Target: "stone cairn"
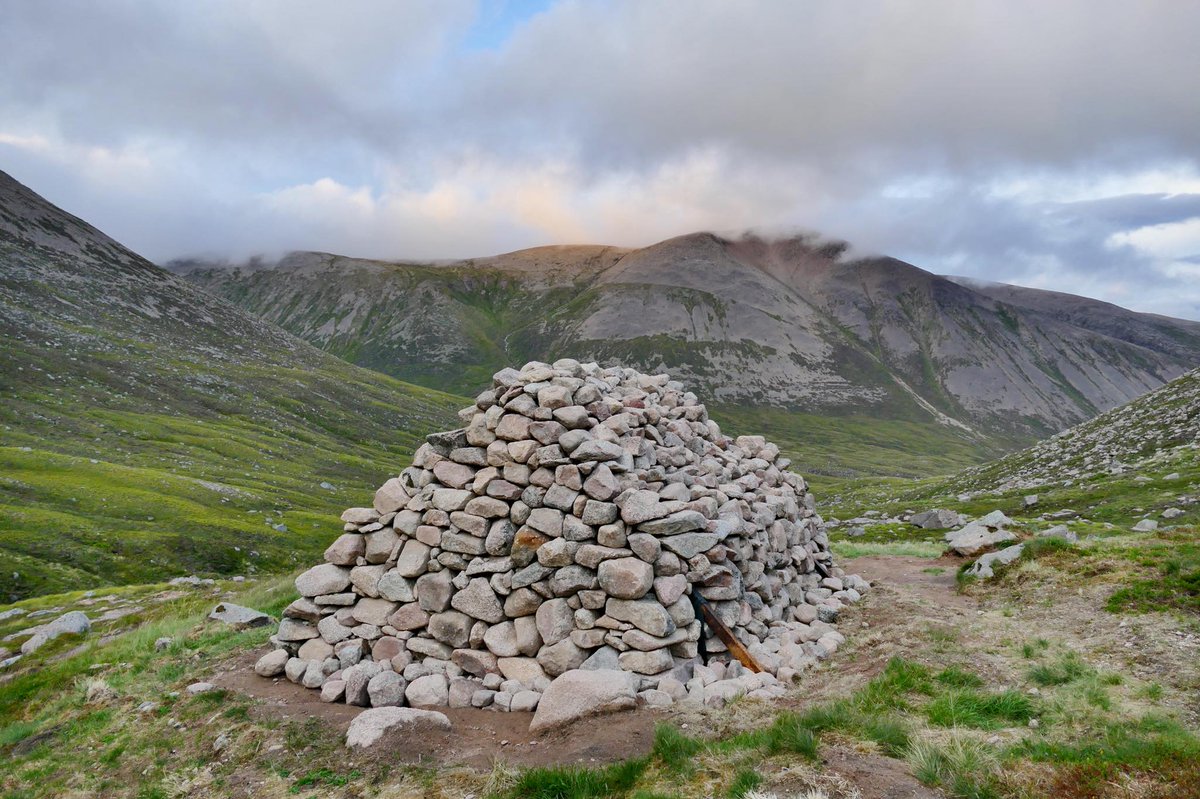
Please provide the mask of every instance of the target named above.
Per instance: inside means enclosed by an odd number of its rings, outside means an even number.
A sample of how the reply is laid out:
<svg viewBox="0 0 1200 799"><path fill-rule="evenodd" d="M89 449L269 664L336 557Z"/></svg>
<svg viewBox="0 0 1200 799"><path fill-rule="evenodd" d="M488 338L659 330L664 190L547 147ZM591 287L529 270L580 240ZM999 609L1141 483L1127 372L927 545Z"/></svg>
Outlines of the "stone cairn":
<svg viewBox="0 0 1200 799"><path fill-rule="evenodd" d="M667 376L564 360L505 369L461 416L466 428L429 436L407 469L377 490L372 508L351 508L342 515L345 532L325 551L325 562L301 574L295 583L301 598L291 604L256 671L320 689L323 700L362 706L469 707L533 711L552 680L574 669L624 671L642 703L662 706L687 700L718 707L738 694L775 698L799 672L830 655L844 639L834 628L839 609L870 587L864 580L834 567L825 532L803 478L787 469L790 462L760 436L725 437L695 395ZM763 669L756 673L730 658L726 645L696 614L691 592L697 592Z"/></svg>

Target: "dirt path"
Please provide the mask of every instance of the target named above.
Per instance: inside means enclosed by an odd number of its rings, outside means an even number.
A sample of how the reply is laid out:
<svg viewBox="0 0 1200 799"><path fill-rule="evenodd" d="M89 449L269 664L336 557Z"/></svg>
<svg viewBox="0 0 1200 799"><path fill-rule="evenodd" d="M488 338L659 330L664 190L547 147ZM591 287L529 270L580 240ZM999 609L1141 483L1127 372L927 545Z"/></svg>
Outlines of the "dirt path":
<svg viewBox="0 0 1200 799"><path fill-rule="evenodd" d="M392 763L463 766L488 771L497 759L519 766L539 766L576 763L593 765L645 755L652 746L654 725L668 716L664 712L645 709L604 717L602 721L575 724L567 730L543 735L531 735L528 729L533 713L505 712L472 709L444 709L454 728L450 732L401 730L385 736L381 743L356 759L361 762L377 757ZM210 679L216 686L261 700L252 712L262 719L305 721L316 718L342 736L362 708L320 701L319 693L282 679L267 679L254 674L253 665L262 652L255 651L229 663Z"/></svg>
<svg viewBox="0 0 1200 799"><path fill-rule="evenodd" d="M394 731L372 750L352 755L356 767L373 761L444 767L455 766L488 773L497 761L516 766L579 764L595 765L644 755L652 748L654 724L670 718L692 730L711 729L717 712L708 709L667 712L644 709L581 722L547 736L529 735L528 726L532 714L465 710L447 710L454 729L448 733ZM954 575L958 562L910 557L871 556L847 562L846 568L867 578L876 586L863 603L846 611L842 625L849 644L827 666L805 676L796 693L774 706L761 706L757 713L773 713L783 707L803 707L849 692L877 673L897 650L894 641L914 643L913 625L917 623L950 629L975 616L979 602L956 592ZM820 767L796 765L772 776L767 785L782 795L824 784L831 795L857 795L865 799L926 799L942 796L914 780L903 762L832 741L822 748ZM252 666L260 652L252 652L223 664L210 680L218 686L259 700L251 712L262 720L320 721L342 735L360 709L319 701L319 694L282 679L268 680L254 674Z"/></svg>

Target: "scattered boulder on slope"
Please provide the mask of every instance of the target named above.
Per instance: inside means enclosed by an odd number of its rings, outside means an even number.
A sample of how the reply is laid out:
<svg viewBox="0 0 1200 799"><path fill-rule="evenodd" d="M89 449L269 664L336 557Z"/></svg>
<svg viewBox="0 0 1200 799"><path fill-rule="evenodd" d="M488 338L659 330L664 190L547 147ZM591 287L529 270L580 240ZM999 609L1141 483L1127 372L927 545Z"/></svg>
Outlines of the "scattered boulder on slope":
<svg viewBox="0 0 1200 799"><path fill-rule="evenodd" d="M22 644L21 653L27 655L36 651L50 641L55 639L64 634L83 635L90 631L91 623L87 615L80 611L70 611L57 618L52 622L22 631L22 633L32 633L31 637Z"/></svg>
<svg viewBox="0 0 1200 799"><path fill-rule="evenodd" d="M1057 525L1037 533L1037 537L1042 538L1057 538L1070 543L1074 543L1078 541L1078 535L1065 525Z"/></svg>
<svg viewBox="0 0 1200 799"><path fill-rule="evenodd" d="M909 523L922 529L935 530L948 529L962 525L963 521L961 515L954 511L943 509L934 509L915 514L909 519Z"/></svg>
<svg viewBox="0 0 1200 799"><path fill-rule="evenodd" d="M983 555L967 570L966 574L983 579L994 577L994 567L998 565L1007 565L1016 561L1024 551L1024 544L1017 544L995 552L990 552Z"/></svg>
<svg viewBox="0 0 1200 799"><path fill-rule="evenodd" d="M1000 511L996 510L968 524L957 530L946 533L944 538L950 551L963 557L973 557L1000 544L1015 541L1016 535L1004 528L1014 523Z"/></svg>
<svg viewBox="0 0 1200 799"><path fill-rule="evenodd" d="M250 628L266 626L272 623L273 619L268 615L257 610L228 602L221 602L208 614L208 619L222 622L240 630Z"/></svg>

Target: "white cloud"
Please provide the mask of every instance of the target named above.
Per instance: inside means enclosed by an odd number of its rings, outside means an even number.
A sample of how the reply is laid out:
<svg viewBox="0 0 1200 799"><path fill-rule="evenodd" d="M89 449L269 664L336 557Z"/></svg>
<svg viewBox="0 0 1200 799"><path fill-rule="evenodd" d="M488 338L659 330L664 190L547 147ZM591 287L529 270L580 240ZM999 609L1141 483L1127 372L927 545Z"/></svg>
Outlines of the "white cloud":
<svg viewBox="0 0 1200 799"><path fill-rule="evenodd" d="M217 0L199 5L157 0L13 4L0 27L0 156L13 175L151 257L311 248L381 257L473 256L557 241L637 245L700 229L813 229L852 240L860 250L894 254L931 269L1096 294L1141 308L1200 315L1187 219L1200 216L1200 50L1193 43L1200 7L1167 0L900 2L664 0L569 0L524 20L506 41L479 50L461 44L487 12L471 0L399 4L378 0Z"/></svg>
<svg viewBox="0 0 1200 799"><path fill-rule="evenodd" d="M1185 221L1147 226L1133 230L1116 233L1109 237L1108 244L1113 247L1132 246L1158 258L1200 257L1200 218L1192 218Z"/></svg>

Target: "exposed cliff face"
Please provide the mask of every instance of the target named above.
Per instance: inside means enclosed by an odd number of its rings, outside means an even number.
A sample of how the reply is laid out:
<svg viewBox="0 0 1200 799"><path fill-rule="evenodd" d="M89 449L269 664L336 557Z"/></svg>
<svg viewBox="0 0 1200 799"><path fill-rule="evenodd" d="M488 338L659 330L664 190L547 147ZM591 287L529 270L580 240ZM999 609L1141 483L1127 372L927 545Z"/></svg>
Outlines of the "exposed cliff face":
<svg viewBox="0 0 1200 799"><path fill-rule="evenodd" d="M192 262L172 265L195 282L342 357L404 378L465 392L484 384L491 371L506 362L567 356L672 372L719 403L938 422L978 433L1020 440L1063 428L1145 393L1200 363L1200 324L1137 313L1076 296L1068 302L1018 287L976 287L888 258L852 259L845 255L846 245L802 238L729 240L702 232L635 250L601 247L546 247L477 260L432 264L387 263L311 253L292 254L277 263L232 265Z"/></svg>

